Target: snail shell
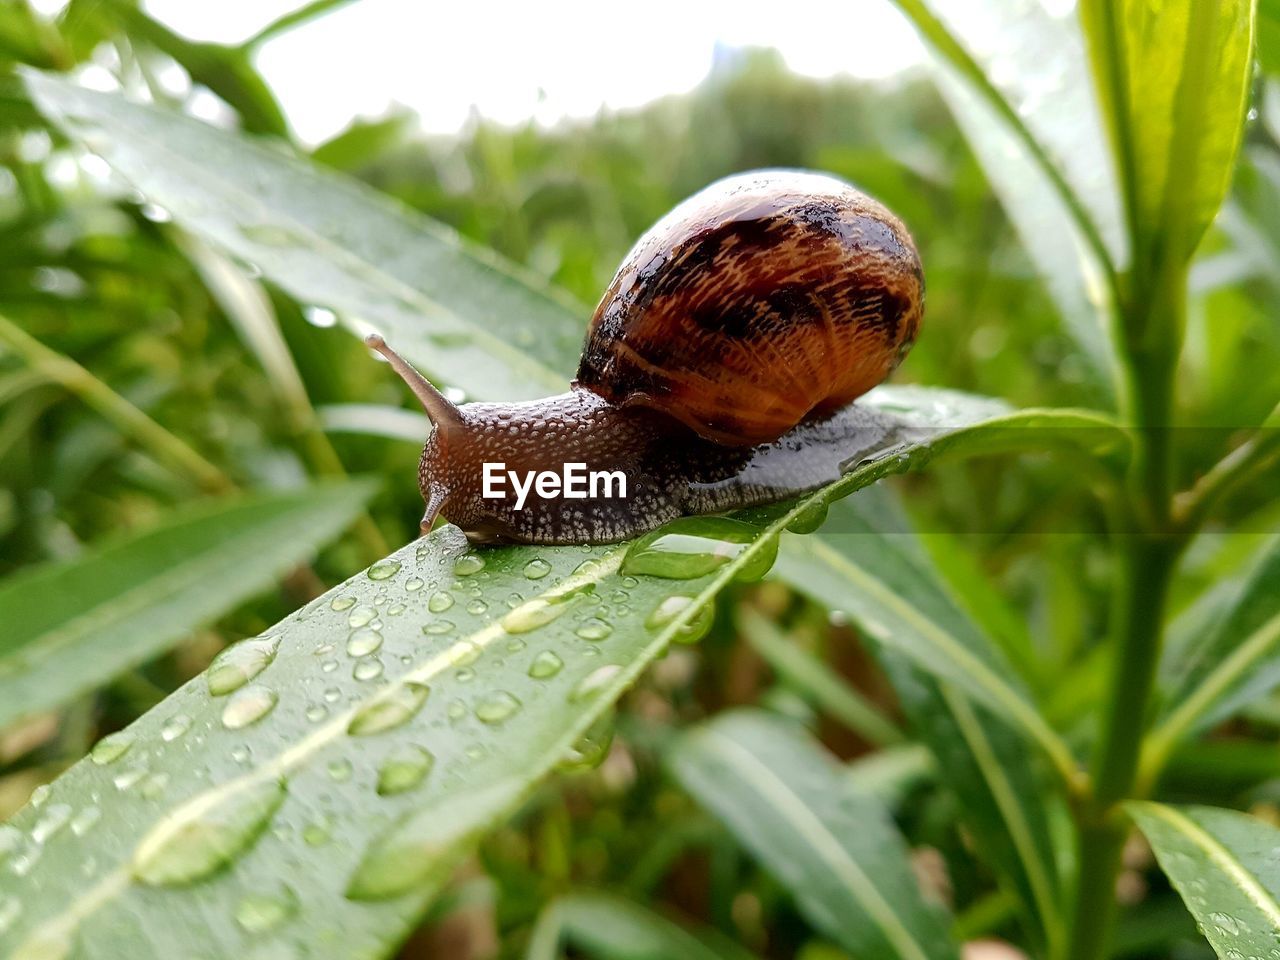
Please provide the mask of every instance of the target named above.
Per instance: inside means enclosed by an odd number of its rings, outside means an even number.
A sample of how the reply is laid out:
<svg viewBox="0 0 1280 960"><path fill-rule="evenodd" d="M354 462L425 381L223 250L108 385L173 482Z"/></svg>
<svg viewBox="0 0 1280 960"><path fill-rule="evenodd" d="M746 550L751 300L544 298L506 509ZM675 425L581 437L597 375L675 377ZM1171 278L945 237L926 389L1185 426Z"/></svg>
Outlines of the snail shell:
<svg viewBox="0 0 1280 960"><path fill-rule="evenodd" d="M648 406L670 415L711 440L730 445L750 445L776 439L808 416L833 412L879 383L899 364L918 333L923 307L923 277L916 247L903 224L881 204L833 177L798 171L769 171L722 179L678 206L646 233L627 256L592 318L575 383L616 404Z"/></svg>

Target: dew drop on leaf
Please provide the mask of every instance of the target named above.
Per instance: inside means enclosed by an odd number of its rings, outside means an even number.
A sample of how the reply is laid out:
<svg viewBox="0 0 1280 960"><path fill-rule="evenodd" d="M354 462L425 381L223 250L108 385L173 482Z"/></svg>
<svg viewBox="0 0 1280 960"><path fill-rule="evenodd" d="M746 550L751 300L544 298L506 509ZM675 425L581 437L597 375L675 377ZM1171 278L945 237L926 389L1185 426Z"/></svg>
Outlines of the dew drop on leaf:
<svg viewBox="0 0 1280 960"><path fill-rule="evenodd" d="M423 633L429 635L442 635L450 633L455 629L455 624L451 621L442 619L432 621L423 627Z"/></svg>
<svg viewBox="0 0 1280 960"><path fill-rule="evenodd" d="M599 618L591 618L576 629L575 634L580 638L592 641L600 641L606 639L613 631L613 627L607 622Z"/></svg>
<svg viewBox="0 0 1280 960"><path fill-rule="evenodd" d="M424 748L414 745L408 745L394 751L383 763L379 771L377 786L377 793L385 797L405 792L418 786L429 774L434 764L434 755Z"/></svg>
<svg viewBox="0 0 1280 960"><path fill-rule="evenodd" d="M229 729L241 729L259 721L270 713L275 707L278 701L278 696L274 691L264 687L250 687L237 692L227 704L222 713L221 719L224 726Z"/></svg>
<svg viewBox="0 0 1280 960"><path fill-rule="evenodd" d="M521 703L514 695L505 691L495 691L484 696L477 704L475 708L475 715L481 722L492 725L501 723L508 719L520 709Z"/></svg>
<svg viewBox="0 0 1280 960"><path fill-rule="evenodd" d="M150 886L184 885L204 879L235 860L253 846L285 799L286 786L283 780L270 779L251 783L224 796L215 791L203 795L163 820L144 837L134 852L131 863L132 874L137 881Z"/></svg>
<svg viewBox="0 0 1280 960"><path fill-rule="evenodd" d="M352 609L348 617L348 625L352 628L362 627L367 625L377 618L378 614L376 608L368 604L362 604Z"/></svg>
<svg viewBox="0 0 1280 960"><path fill-rule="evenodd" d="M621 671L621 666L614 664L610 664L599 667L581 680L570 693L568 698L570 702L580 702L593 699L611 684L614 679Z"/></svg>
<svg viewBox="0 0 1280 960"><path fill-rule="evenodd" d="M381 581L386 580L394 576L401 568L401 563L396 560L382 560L369 567L367 574L370 579L377 581Z"/></svg>
<svg viewBox="0 0 1280 960"><path fill-rule="evenodd" d="M162 727L160 733L161 739L166 742L171 742L185 735L192 726L192 721L189 716L179 713L171 717Z"/></svg>
<svg viewBox="0 0 1280 960"><path fill-rule="evenodd" d="M475 575L485 568L485 560L478 554L471 553L460 557L453 565L453 573L457 576L462 577Z"/></svg>
<svg viewBox="0 0 1280 960"><path fill-rule="evenodd" d="M540 558L536 558L529 561L523 568L523 575L530 580L536 580L541 579L546 576L551 572L552 568L551 564L545 560Z"/></svg>
<svg viewBox="0 0 1280 960"><path fill-rule="evenodd" d="M99 766L111 764L123 757L133 745L134 741L133 735L126 732L120 732L111 734L99 740L91 752L92 761Z"/></svg>
<svg viewBox="0 0 1280 960"><path fill-rule="evenodd" d="M535 679L548 679L558 674L563 668L564 664L562 659L555 652L547 650L541 652L535 656L528 670L528 675Z"/></svg>
<svg viewBox="0 0 1280 960"><path fill-rule="evenodd" d="M349 595L345 595L335 598L330 605L331 609L338 612L344 611L353 607L356 603L356 597Z"/></svg>
<svg viewBox="0 0 1280 960"><path fill-rule="evenodd" d="M296 914L299 905L297 897L291 888L286 887L276 894L251 894L244 897L237 906L235 917L237 924L249 934L259 934L268 932L276 928Z"/></svg>
<svg viewBox="0 0 1280 960"><path fill-rule="evenodd" d="M652 630L661 630L676 619L690 606L696 602L694 598L683 595L672 595L661 601L646 619L645 626ZM691 620L678 628L672 638L675 642L687 644L697 643L709 631L714 618L714 609L709 605L704 605L693 616Z"/></svg>
<svg viewBox="0 0 1280 960"><path fill-rule="evenodd" d="M733 561L750 548L760 533L756 528L743 522L721 517L685 517L671 522L635 540L628 549L622 564L622 572L671 579L691 579L707 575ZM777 551L777 538L769 538L744 564L736 575L744 580L760 579L772 567Z"/></svg>
<svg viewBox="0 0 1280 960"><path fill-rule="evenodd" d="M409 682L391 688L386 692L360 709L352 719L348 727L348 733L357 736L376 734L402 726L416 715L426 702L430 688L425 684Z"/></svg>
<svg viewBox="0 0 1280 960"><path fill-rule="evenodd" d="M235 691L256 677L274 661L278 650L279 638L271 636L243 640L221 651L210 664L206 676L207 685L211 696L223 696Z"/></svg>
<svg viewBox="0 0 1280 960"><path fill-rule="evenodd" d="M332 781L340 783L346 782L350 779L353 772L353 767L350 761L345 759L340 759L332 761L328 764L326 769L328 775Z"/></svg>
<svg viewBox="0 0 1280 960"><path fill-rule="evenodd" d="M382 634L377 630L370 627L362 627L351 632L347 640L346 651L351 657L362 657L374 653L382 646L383 640Z"/></svg>
<svg viewBox="0 0 1280 960"><path fill-rule="evenodd" d="M51 805L42 815L31 830L31 839L38 844L43 844L63 829L72 817L73 809L70 804L61 803Z"/></svg>

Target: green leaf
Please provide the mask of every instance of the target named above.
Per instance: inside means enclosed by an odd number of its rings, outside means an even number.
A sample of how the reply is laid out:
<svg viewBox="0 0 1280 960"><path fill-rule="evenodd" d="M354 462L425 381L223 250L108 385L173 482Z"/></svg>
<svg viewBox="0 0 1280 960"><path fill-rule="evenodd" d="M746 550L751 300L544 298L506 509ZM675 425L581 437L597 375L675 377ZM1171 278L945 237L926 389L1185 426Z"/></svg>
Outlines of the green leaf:
<svg viewBox="0 0 1280 960"><path fill-rule="evenodd" d="M937 53L941 90L1038 271L1043 275L1072 337L1081 347L1092 378L1102 393L1113 392L1114 354L1107 326L1111 276L1127 256L1116 187L1094 98L1087 86L1077 82L1086 67L1080 35L1073 23L1052 16L1038 4L974 4L932 0L894 0Z"/></svg>
<svg viewBox="0 0 1280 960"><path fill-rule="evenodd" d="M562 896L550 904L541 915L525 955L525 960L560 960L562 945L570 945L587 956L611 960L749 960L751 955L726 938L709 929L688 929L639 904L610 894L577 891Z"/></svg>
<svg viewBox="0 0 1280 960"><path fill-rule="evenodd" d="M1167 0L1158 4L1142 0L1085 0L1080 8L1096 80L1110 124L1134 238L1136 267L1142 270L1159 259L1186 260L1215 215L1229 186L1245 120L1255 19L1255 0Z"/></svg>
<svg viewBox="0 0 1280 960"><path fill-rule="evenodd" d="M847 683L826 664L782 633L773 622L748 609L739 614L738 625L750 644L787 683L871 744L882 746L902 742L903 734L883 712Z"/></svg>
<svg viewBox="0 0 1280 960"><path fill-rule="evenodd" d="M999 402L926 388L881 388L865 401L900 419L911 442L796 503L757 514L757 536L714 572L678 582L621 573L625 545L578 548L507 547L470 554L459 530L448 526L406 547L214 663L209 676L189 684L53 783L41 806L25 809L14 822L23 876L0 872L0 895L16 896L21 914L0 945L32 946L49 938L72 937L84 958L171 956L196 933L214 955L243 948L242 917L286 916L258 936L259 948L376 956L391 950L421 914L434 891L482 833L504 820L533 786L561 761L672 638L689 639L717 594L740 574L757 573L787 527L809 519L825 502L943 455L1072 446L1093 451L1123 442L1123 435L1099 415L1067 411L1011 412ZM30 863L31 833L53 809L92 821L91 829L59 831ZM164 838L204 838L200 863L166 863ZM180 875L188 886L147 886L148 879ZM198 754L187 746L203 737Z"/></svg>
<svg viewBox="0 0 1280 960"><path fill-rule="evenodd" d="M679 781L706 807L723 820L741 844L753 853L786 887L809 922L854 955L913 960L940 960L958 956L939 910L924 904L909 866L907 848L882 803L858 791L824 749L794 724L758 710L728 712L680 737L668 760Z"/></svg>
<svg viewBox="0 0 1280 960"><path fill-rule="evenodd" d="M472 246L442 225L410 212L361 185L280 150L267 147L169 111L131 103L118 96L81 89L61 78L29 71L24 74L28 91L41 110L71 137L85 143L153 201L169 210L177 222L237 257L254 264L299 301L333 309L346 325L363 334L371 323L400 351L425 369L479 399L526 399L564 390L575 366L587 313L488 250Z"/></svg>
<svg viewBox="0 0 1280 960"><path fill-rule="evenodd" d="M1209 807L1176 807L1158 803L1127 803L1126 807L1151 844L1162 867L1221 960L1273 956L1280 936L1280 869L1274 853L1280 846L1280 830L1265 822L1238 812Z"/></svg>
<svg viewBox="0 0 1280 960"><path fill-rule="evenodd" d="M777 573L817 601L844 612L884 648L886 666L904 709L920 737L934 753L949 785L960 798L982 854L1010 879L1028 912L1039 917L1047 941L1056 945L1064 934L1059 875L1046 811L1051 793L1031 761L1024 736L1036 741L1070 773L1075 765L1065 745L1047 725L991 641L958 606L891 498L868 491L833 507L830 526L840 531L784 542Z"/></svg>
<svg viewBox="0 0 1280 960"><path fill-rule="evenodd" d="M1148 738L1146 763L1158 766L1181 740L1230 715L1280 685L1280 538L1275 538L1257 560L1241 585L1226 584L1209 592L1203 602L1192 607L1182 618L1187 622L1173 633L1176 661L1162 670L1167 675L1163 716ZM1189 636L1190 642L1177 640L1181 636Z"/></svg>
<svg viewBox="0 0 1280 960"><path fill-rule="evenodd" d="M174 518L155 529L104 545L74 560L21 573L0 583L0 621L7 625L0 639L0 726L30 713L58 705L161 653L202 624L226 612L266 588L350 523L374 490L372 483L360 482L312 487L302 491L225 501Z"/></svg>

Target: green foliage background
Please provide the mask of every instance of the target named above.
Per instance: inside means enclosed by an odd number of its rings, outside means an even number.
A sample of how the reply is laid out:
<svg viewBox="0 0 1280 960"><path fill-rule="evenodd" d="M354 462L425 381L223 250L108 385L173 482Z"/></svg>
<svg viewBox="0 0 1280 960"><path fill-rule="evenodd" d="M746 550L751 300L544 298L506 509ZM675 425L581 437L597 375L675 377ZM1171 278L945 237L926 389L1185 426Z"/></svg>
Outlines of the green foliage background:
<svg viewBox="0 0 1280 960"><path fill-rule="evenodd" d="M600 749L528 793L516 818L492 831L449 877L402 956L554 957L561 948L601 957L911 956L900 941L849 913L847 928L823 922L857 886L823 879L821 861L791 873L787 829L719 806L690 727L753 745L817 784L811 805L863 862L840 822L870 792L903 837L868 854L883 885L908 887L905 850L926 894L903 910L936 957L956 943L999 937L1037 956L1060 957L1075 862L1069 791L1056 787L993 713L956 711L956 675L931 678L858 616L897 592L922 616L893 631L987 636L1060 742L1084 756L1096 738L1109 669L1108 621L1122 564L1080 451L1065 456L993 457L943 463L894 482L928 558L867 519L897 510L859 495L833 512L833 528L886 539L875 559L834 537L838 560L785 540L777 579L718 589L714 625L697 647L677 646L642 677L593 735ZM17 812L36 790L202 671L227 643L257 634L417 534L416 441L388 408L407 407L402 389L330 315L214 252L39 115L17 76L22 65L63 72L94 60L157 102L175 101L154 78L171 61L233 109L239 130L301 152L251 56L273 29L240 48L197 43L176 36L125 0L75 0L52 21L17 0L0 0L0 570L12 639L0 638L0 698L24 639L67 629L53 611L22 608L45 563L73 561L112 539L141 533L182 542L200 557L265 551L217 505L242 494L276 526L259 573L210 566L171 625L157 612L127 672L83 670L71 688L0 712L0 821ZM1112 407L1116 387L1063 327L1063 303L1004 201L1008 179L964 117L958 74L910 75L884 85L797 78L771 50L726 57L692 94L554 129L499 127L478 119L457 137L421 137L409 115L359 121L309 154L317 164L358 179L511 259L590 306L637 235L678 201L719 176L758 166L798 166L829 170L874 194L910 224L927 271L927 326L898 379L1001 397L1015 407ZM1280 93L1277 7L1262 0L1245 138L1225 202L1191 265L1185 332L1167 375L1176 384L1171 489L1189 489L1270 415L1280 394ZM1274 620L1275 570L1254 560L1274 552L1276 469L1273 461L1222 501L1186 552L1169 590L1170 646L1202 653L1172 666L1151 713L1164 718L1249 636ZM1280 698L1261 680L1215 715L1200 739L1169 741L1156 799L1231 807L1280 823ZM1120 915L1111 955L1192 958L1214 955L1178 898L1212 871L1185 876L1160 844L1158 804L1135 812L1172 883L1133 834L1119 866ZM1038 853L1004 835L1012 810L950 772L948 742L985 743L1006 771ZM746 705L795 720L813 735L755 729ZM274 315L278 342L244 319ZM140 625L126 618L93 627L128 635ZM1188 814L1212 833L1226 813ZM841 766L808 757L816 738ZM1275 655L1263 650L1255 669L1267 680ZM5 931L6 885L0 882L0 945ZM322 483L323 521L308 484ZM152 563L180 565L153 546Z"/></svg>

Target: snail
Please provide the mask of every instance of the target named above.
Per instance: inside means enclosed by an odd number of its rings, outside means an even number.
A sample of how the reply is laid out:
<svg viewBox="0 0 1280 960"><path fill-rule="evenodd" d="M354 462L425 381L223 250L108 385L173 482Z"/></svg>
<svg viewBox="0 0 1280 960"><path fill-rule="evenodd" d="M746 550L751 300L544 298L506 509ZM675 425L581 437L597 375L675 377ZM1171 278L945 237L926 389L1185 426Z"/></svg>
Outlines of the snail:
<svg viewBox="0 0 1280 960"><path fill-rule="evenodd" d="M720 180L680 204L645 233L628 254L592 316L576 377L566 393L531 402L453 404L374 333L366 340L411 387L434 425L422 453L418 478L426 506L421 529L428 532L438 514L460 527L473 543L605 543L629 539L683 514L717 513L787 499L837 479L846 468L893 444L893 419L872 405L851 403L887 377L899 365L918 333L923 307L923 278L918 253L906 227L884 206L837 178L809 172L776 170L740 174ZM624 494L570 481L589 475L620 478ZM545 474L564 476L543 484Z"/></svg>

